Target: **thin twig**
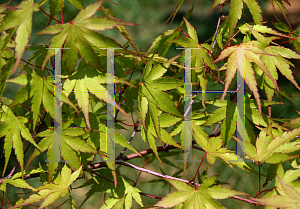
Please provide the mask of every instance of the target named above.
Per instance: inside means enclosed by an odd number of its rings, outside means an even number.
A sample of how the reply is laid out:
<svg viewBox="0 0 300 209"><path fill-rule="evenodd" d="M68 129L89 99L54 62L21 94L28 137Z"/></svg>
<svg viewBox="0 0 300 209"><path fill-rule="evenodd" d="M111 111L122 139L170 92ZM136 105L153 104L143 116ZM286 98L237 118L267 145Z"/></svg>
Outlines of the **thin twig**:
<svg viewBox="0 0 300 209"><path fill-rule="evenodd" d="M128 167L130 167L143 172L153 175L163 178L169 179L176 180L189 184L190 183L197 184L197 186L199 186L201 185L194 182L190 182L187 180L182 179L166 175L155 172L147 169L136 166L124 161L123 160L122 164Z"/></svg>
<svg viewBox="0 0 300 209"><path fill-rule="evenodd" d="M137 131L138 133L137 126L134 126L134 130L128 142L130 144L136 133ZM127 147L125 147L121 152L117 158L118 159L122 157L126 151L127 149ZM140 120L139 117L136 123L139 123Z"/></svg>

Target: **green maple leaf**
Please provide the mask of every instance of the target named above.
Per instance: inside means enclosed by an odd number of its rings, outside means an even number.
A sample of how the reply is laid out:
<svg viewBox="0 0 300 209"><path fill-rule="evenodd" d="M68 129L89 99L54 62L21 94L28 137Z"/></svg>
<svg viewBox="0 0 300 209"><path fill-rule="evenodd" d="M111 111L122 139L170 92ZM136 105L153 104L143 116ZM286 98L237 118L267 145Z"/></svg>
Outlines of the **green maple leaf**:
<svg viewBox="0 0 300 209"><path fill-rule="evenodd" d="M294 78L292 74L292 72L290 68L290 65L294 65L286 59L284 58L287 58L300 59L300 55L289 49L279 46L269 46L264 49L265 52L269 54L270 55L263 55L262 58L263 61L270 71L271 74L276 81L278 80L278 75L276 69L277 68L281 73L283 75L294 84L296 88L300 90L300 88ZM271 101L274 94L274 90L275 86L274 85L266 75L264 75L264 81L265 81L264 85L266 90L265 90L269 101Z"/></svg>
<svg viewBox="0 0 300 209"><path fill-rule="evenodd" d="M0 185L0 190L3 190L1 191L6 192L6 188L7 184L14 185L12 186L26 189L29 189L33 191L36 191L36 189L29 185L25 180L21 179L20 178L20 177L28 175L32 175L44 172L45 171L41 168L36 168L38 169L33 169L31 170L29 169L25 171L24 169L23 175L21 172L15 173L12 177L7 179L3 179L2 183Z"/></svg>
<svg viewBox="0 0 300 209"><path fill-rule="evenodd" d="M167 179L166 180L175 187L178 191L169 194L154 205L155 207L170 208L179 205L183 203L182 209L186 209L213 208L220 208L225 209L222 205L213 199L225 199L232 196L237 195L247 195L246 193L228 189L228 188L213 185L215 178L209 178L204 180L204 182L198 187L194 188L180 181L175 180Z"/></svg>
<svg viewBox="0 0 300 209"><path fill-rule="evenodd" d="M158 137L163 145L163 140L161 136L159 117L158 110L159 109L166 112L181 118L183 117L181 113L177 110L174 104L170 99L167 94L160 90L167 90L175 88L183 84L184 83L174 78L170 78L166 77L164 78L160 78L167 70L171 62L166 63L157 65L152 70L152 59L150 59L147 64L143 73L142 81L141 86L139 90L138 100L139 106L139 112L142 124L143 124L144 130L142 128L142 133L143 139L147 139L151 148L159 159L155 143L155 139L150 131L144 131L149 129L149 126L153 126L156 133L157 139ZM147 121L145 120L147 116Z"/></svg>
<svg viewBox="0 0 300 209"><path fill-rule="evenodd" d="M97 55L93 49L93 45L98 48L117 47L121 47L115 41L93 31L94 30L101 31L111 29L120 25L134 25L136 24L124 22L120 20L115 18L99 17L92 17L97 11L97 10L102 4L105 0L98 0L98 1L86 7L85 9L81 10L74 20L64 24L56 24L48 27L36 34L58 34L51 39L51 43L49 48L63 48L64 42L66 48L71 48L64 50L63 58L65 62L68 69L69 73L73 72L77 62L79 52L80 56L84 59L86 63L97 69L102 69L99 59ZM54 50L49 50L43 62L42 68L43 70L45 66L50 57L54 56Z"/></svg>
<svg viewBox="0 0 300 209"><path fill-rule="evenodd" d="M273 195L266 195L265 197L261 198L251 198L250 196L251 199L258 202L258 203L262 203L272 207L281 208L283 208L298 209L300 204L300 194L298 188L297 189L293 186L290 185L286 183L277 174L277 177L279 184L277 184L276 189L280 191L280 195L276 195L276 193Z"/></svg>
<svg viewBox="0 0 300 209"><path fill-rule="evenodd" d="M185 48L195 48L191 50L192 62L194 68L195 66L195 71L198 78L199 79L202 92L202 104L205 109L205 98L207 87L207 83L208 81L206 77L205 72L204 66L206 65L210 67L211 69L216 70L218 70L217 69L216 65L212 63L213 61L211 57L210 58L209 53L212 49L212 47L207 44L199 44L197 33L194 27L183 17L184 20L187 28L188 34L191 38L184 37L180 37L172 41L171 42L175 43ZM197 48L199 49L194 49Z"/></svg>
<svg viewBox="0 0 300 209"><path fill-rule="evenodd" d="M42 76L37 75L35 71L24 65L24 70L28 73L19 76L13 79L8 80L5 82L9 82L21 85L26 85L20 89L19 89L10 107L12 107L18 104L21 104L31 98L33 117L33 129L35 129L37 119L40 113L40 107L42 102L45 109L53 119L54 117L54 96L53 98L54 90L54 76L46 76L40 77ZM79 113L76 107L66 96L62 94L62 101L67 103L72 107Z"/></svg>
<svg viewBox="0 0 300 209"><path fill-rule="evenodd" d="M39 9L40 5L38 3L34 3L34 0L26 0L21 2L16 8L16 9L8 13L7 15L1 23L0 28L0 33L11 28L15 28L13 29L16 30L16 36L15 40L16 44L15 48L16 54L16 61L14 67L12 71L12 75L14 73L19 63L27 45L31 34L32 28L32 16L33 12L35 12L39 11Z"/></svg>
<svg viewBox="0 0 300 209"><path fill-rule="evenodd" d="M215 164L217 158L224 162L225 163L234 170L233 164L240 168L255 173L257 173L249 164L245 163L243 159L236 155L233 151L229 150L226 148L222 148L223 144L221 136L208 138L207 134L200 127L193 124L193 135L195 139L195 140L207 154L207 161L211 164Z"/></svg>
<svg viewBox="0 0 300 209"><path fill-rule="evenodd" d="M25 139L31 143L40 150L42 149L36 144L29 131L25 125L28 121L28 119L24 117L19 116L15 116L14 114L9 107L8 107L4 105L2 106L2 110L0 113L0 137L6 136L5 138L4 145L5 163L3 171L3 175L4 175L11 153L11 149L14 148L16 157L18 161L23 175L24 168L23 163L24 165L23 144L21 138L21 136Z"/></svg>
<svg viewBox="0 0 300 209"><path fill-rule="evenodd" d="M86 65L82 60L77 68L80 69L67 79L62 87L68 92L64 93L67 97L73 89L74 91L75 97L77 101L80 108L81 108L85 118L87 126L91 130L89 119L89 104L90 106L89 97L89 92L94 95L101 100L108 101L108 98L110 98L110 101L114 101L113 95L109 95L106 88L102 84L107 83L107 74L101 73L97 71L91 70L91 66ZM133 87L135 87L130 83L116 77L115 78L115 83L123 83ZM121 111L124 115L128 116L126 112L117 104L112 103L110 105L114 106Z"/></svg>
<svg viewBox="0 0 300 209"><path fill-rule="evenodd" d="M284 132L280 134L274 134L274 129L272 129L271 123L267 128L261 131L256 141L256 148L251 144L247 143L245 147L246 154L252 159L257 162L263 163L264 162L276 164L282 162L293 159L300 155L295 155L291 156L287 154L294 152L298 150L300 146L298 142L289 142L297 137L296 136L300 135L300 128L295 129L291 131Z"/></svg>
<svg viewBox="0 0 300 209"><path fill-rule="evenodd" d="M97 152L96 148L92 145L78 137L87 134L87 130L80 128L70 127L72 120L71 120L64 124L63 123L62 131L61 146L62 144L61 150L61 154L63 159L67 161L67 162L74 170L79 168L81 164L80 158L79 157L78 152L98 154L105 155L101 152ZM30 158L28 162L26 168L34 158L43 152L48 149L47 156L48 161L54 160L54 150L56 149L54 139L54 129L49 129L39 133L35 136L44 138L39 142L39 146L41 149L41 151L35 149ZM58 162L48 162L48 180L50 181L58 165ZM55 153L58 154L60 153Z"/></svg>
<svg viewBox="0 0 300 209"><path fill-rule="evenodd" d="M139 189L134 187L126 181L126 180L122 178L123 183L125 188L125 190L123 193L123 188L121 189L117 188L113 193L112 197L108 198L105 202L101 208L102 209L108 209L113 208L117 209L121 208L130 209L132 205L132 197L140 206L144 207L143 206L142 200L140 194L141 191ZM123 196L118 195L118 193L121 193ZM124 192L124 196L123 194Z"/></svg>
<svg viewBox="0 0 300 209"><path fill-rule="evenodd" d="M71 174L71 169L67 167L66 163L61 171L60 175L59 175L54 179L53 183L46 184L41 186L36 189L38 192L34 194L33 193L30 197L19 204L9 208L10 209L12 209L27 205L44 200L37 209L41 209L51 204L56 200L64 197L69 194L69 188L72 183L77 179L82 169L81 165L76 171Z"/></svg>

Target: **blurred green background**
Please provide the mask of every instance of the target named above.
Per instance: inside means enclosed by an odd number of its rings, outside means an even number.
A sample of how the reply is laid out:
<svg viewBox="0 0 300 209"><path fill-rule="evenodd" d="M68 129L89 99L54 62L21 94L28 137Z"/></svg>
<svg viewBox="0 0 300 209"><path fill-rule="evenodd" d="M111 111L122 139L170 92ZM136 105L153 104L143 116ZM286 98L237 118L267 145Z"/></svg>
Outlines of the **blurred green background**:
<svg viewBox="0 0 300 209"><path fill-rule="evenodd" d="M150 1L142 0L114 0L117 5L108 2L104 2L104 6L112 9L116 17L125 21L140 24L137 26L131 26L127 27L136 44L141 51L146 51L157 36L169 29L173 29L178 27L183 17L192 6L193 2L186 4L185 1L179 10L172 24L165 22L168 18L174 9L176 4L176 0L154 0ZM217 160L216 164L211 166L205 161L201 167L200 172L209 167L208 171L208 175L221 175L217 180L228 183L225 185L233 189L246 192L254 196L258 188L258 179L257 175L238 170L240 173L233 170L221 162ZM219 10L214 11L208 16L212 1L195 1L193 13L189 21L196 29L200 44L212 37L215 31L219 14ZM296 110L300 111L298 104L300 104L299 93L293 85L283 77L281 76L278 81L285 89L294 93L291 97L295 103L285 100L287 104L283 107L278 105L273 107L272 116L280 118L297 118ZM148 174L142 173L138 182L137 187L143 192L162 197L169 193L170 186L163 181L149 183L145 183L151 180L159 180L159 178L152 176ZM147 169L159 172L162 170L170 175L182 168L182 163L175 163L174 159L181 160L182 158L178 151L174 150L169 151L177 156L175 157L165 158L178 167L178 169L172 167L168 165L164 166L156 160L153 161L146 166ZM97 192L92 198L88 200L82 208L99 208L109 196ZM9 202L14 202L18 200L18 197L26 198L29 194L21 195L17 195L18 192L22 194L22 190L8 186L8 191L5 196L4 201L5 205L10 206ZM33 28L32 35L44 28L43 23L47 23L48 17L41 12L34 13L33 22ZM246 209L262 207L252 205L231 199L219 201L227 208L241 208ZM64 21L67 22L73 19L77 15L79 10L67 1L65 1L64 14ZM117 29L113 29L102 32L103 34L115 39L121 44L125 44L126 40L118 33ZM135 181L139 172L133 169L117 165L116 167L124 174ZM32 36L29 43L33 45L45 44L49 43L51 36ZM13 99L14 95L20 86L14 84L8 83L3 96ZM143 150L149 147L141 138L138 132L133 140L134 147L138 150ZM80 206L89 187L72 191L77 202ZM188 163L189 169L183 178L188 180L192 178L198 166L198 163ZM143 159L135 159L128 162L141 167L143 167L146 158L155 159L151 154ZM151 205L156 204L157 200L142 196L144 205ZM197 150L193 150L193 160L201 160L204 153ZM171 57L180 53L173 46L166 56ZM42 156L31 163L32 168L40 162L45 160L45 155L40 155ZM7 169L9 172L16 162L13 154ZM133 130L134 129L126 127L129 131L127 132L122 131L122 133L128 140ZM36 187L40 185L37 179L31 179L27 181L32 185ZM61 201L57 201L51 206L46 209L51 209L60 205L65 199L64 197ZM22 58L27 60L33 52L26 52ZM224 7L223 14L228 15L229 5ZM266 173L268 166L263 164L262 169L262 173ZM74 187L79 186L85 181L79 180L74 185ZM12 0L9 6L12 6L21 2ZM84 6L96 1L84 0ZM47 2L42 8L49 14ZM230 143L229 148L234 149L235 143ZM117 146L116 155L120 152L121 148ZM260 2L263 9L267 2ZM138 204L134 203L132 208L138 208ZM54 17L60 20L60 13ZM289 163L285 163L285 167L289 169ZM27 153L33 152L32 146ZM24 156L28 159L31 155L27 154ZM66 204L60 208L69 208ZM128 124L133 124L129 118ZM28 206L23 208L33 208L33 206ZM271 188L273 183L265 189ZM129 154L132 152L128 151L124 154ZM264 93L260 92L263 99ZM0 171L2 172L3 166L1 166ZM99 11L97 14L103 16ZM299 84L299 78L297 80Z"/></svg>

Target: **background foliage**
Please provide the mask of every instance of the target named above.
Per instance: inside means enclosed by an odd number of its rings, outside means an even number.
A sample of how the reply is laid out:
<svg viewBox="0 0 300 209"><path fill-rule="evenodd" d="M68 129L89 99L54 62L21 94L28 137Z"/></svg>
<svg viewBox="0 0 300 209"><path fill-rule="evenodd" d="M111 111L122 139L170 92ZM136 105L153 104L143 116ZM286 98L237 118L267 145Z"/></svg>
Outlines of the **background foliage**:
<svg viewBox="0 0 300 209"><path fill-rule="evenodd" d="M185 4L179 0L175 6L173 1L115 1L115 3L98 1L90 6L94 1L64 1L62 14L60 1L35 1L31 0L0 5L1 55L1 118L0 131L3 160L1 166L3 175L1 187L4 207L21 204L24 198L24 208L30 208L34 205L50 208L60 207L103 208L137 208L143 206L186 208L222 208L214 199L229 208L251 208L256 204L268 207L284 207L297 208L299 193L298 180L299 172L298 153L299 119L289 120L297 117L299 88L290 68L298 69L295 59L299 59L299 28L287 22L284 16L291 16L284 9L287 1L270 1L275 8L280 7L285 14L280 17L278 13L272 25L260 11L267 2L246 1L238 0L229 1L199 2ZM126 147L127 160L131 159L128 165L109 164L110 171L104 163L96 164L105 158L106 144L105 133L105 94L67 94L63 101L64 142L67 147L63 156L65 160L71 159L71 163L64 164L44 163L51 155L51 144L53 133L53 56L46 48L51 41L52 46L57 46L57 41L72 49L63 51L63 89L92 90L91 84L98 89L105 88L106 52L97 48L122 46L124 50L116 50L115 71L117 81L115 101L123 108L116 108L116 143L116 156ZM235 89L236 49L230 48L238 45L252 48L245 51L246 68L246 82L247 86L246 97L246 158L255 162L234 163L235 149L235 94L228 95L221 101L221 94L198 94L193 104L193 137L198 145L193 146L193 160L200 161L184 164L174 160L182 160L184 100L184 53L174 47L199 47L200 51L193 50L193 90L224 90L224 84L215 82L221 79L231 89ZM67 39L55 38L63 26L72 28L71 21L76 26L65 32ZM171 177L195 181L202 185L196 190L197 183L188 185ZM162 23L171 15L174 19L171 25ZM126 28L121 25L125 25L130 35L123 36L120 32ZM132 133L136 134L130 146L127 141ZM139 150L143 158L131 158ZM113 18L104 8L111 9L117 19ZM156 154L143 153L150 147ZM76 61L76 47L82 60ZM95 37L86 37L87 29L96 31L88 33ZM89 22L82 23L84 14ZM159 173L168 175L163 180ZM279 46L292 47L292 51ZM156 170L155 175L145 174ZM183 201L191 203L179 206ZM98 34L103 34L112 39L105 38ZM258 104L262 104L262 115ZM124 111L132 117L125 117ZM142 170L134 165L147 168ZM59 21L51 20L50 15ZM127 124L140 124L133 127ZM82 16L77 17L80 9ZM82 42L84 36L88 42ZM30 26L32 14L32 31ZM92 17L109 17L104 19ZM30 171L32 176L26 176ZM280 91L276 91L277 84Z"/></svg>

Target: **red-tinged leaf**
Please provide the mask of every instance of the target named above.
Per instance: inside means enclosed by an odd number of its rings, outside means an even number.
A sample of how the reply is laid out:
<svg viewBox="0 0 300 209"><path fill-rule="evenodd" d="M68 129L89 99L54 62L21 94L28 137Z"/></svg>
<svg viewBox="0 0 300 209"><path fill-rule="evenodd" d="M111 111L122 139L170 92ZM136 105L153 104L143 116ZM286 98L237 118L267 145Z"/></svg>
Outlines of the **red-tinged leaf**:
<svg viewBox="0 0 300 209"><path fill-rule="evenodd" d="M264 55L262 57L262 61L264 62L266 66L269 70L271 75L276 81L278 80L278 76L276 68L274 64L273 60L276 59L274 56ZM268 101L272 101L272 98L274 94L275 86L274 84L269 77L264 74L263 77L264 75L265 86L265 90L268 100ZM269 52L268 48L266 48L265 52L269 53Z"/></svg>
<svg viewBox="0 0 300 209"><path fill-rule="evenodd" d="M64 165L64 166L61 171L61 172L53 182L53 183L46 184L41 186L36 189L38 192L32 195L21 203L16 205L9 208L10 209L18 208L23 206L30 205L33 203L43 200L43 202L39 205L38 209L40 209L44 208L52 203L61 197L65 197L69 192L69 188L72 183L77 179L81 171L82 167L80 166L75 172L71 174L71 169Z"/></svg>
<svg viewBox="0 0 300 209"><path fill-rule="evenodd" d="M245 53L245 59L246 57L249 61L253 61L267 76L271 79L275 86L278 92L279 92L279 88L275 80L271 75L267 68L264 64L260 57L256 54L250 49L245 49L244 55Z"/></svg>
<svg viewBox="0 0 300 209"><path fill-rule="evenodd" d="M229 56L234 52L236 51L236 48L234 47L230 47L228 48L227 48L223 50L222 51L218 57L218 58L213 61L213 63L215 63L219 61L224 59L225 58Z"/></svg>
<svg viewBox="0 0 300 209"><path fill-rule="evenodd" d="M114 44L112 40L108 41L111 43L107 44L104 42L109 38L105 38L97 33L96 33L91 30L100 30L100 31L113 28L122 25L136 25L134 24L121 21L115 18L106 18L92 17L97 11L104 1L105 0L99 0L92 4L81 10L74 20L60 26L50 26L36 34L54 34L59 33L58 35L54 36L51 40L50 48L61 48L66 41L66 45L76 47L80 55L84 60L88 64L97 69L102 69L99 59L92 47L94 45L98 47ZM77 60L77 55L76 51L72 52L68 52L64 53L66 64L67 69L71 72L73 71L75 64L75 60ZM44 60L42 67L43 70L47 62L54 54L53 50L49 50ZM71 49L72 51L75 49Z"/></svg>
<svg viewBox="0 0 300 209"><path fill-rule="evenodd" d="M261 107L260 96L258 92L256 79L254 75L254 71L253 70L250 62L246 59L244 59L244 69L245 81L246 83L249 87L251 91L252 91L255 98L257 102L258 108L258 109L261 115Z"/></svg>
<svg viewBox="0 0 300 209"><path fill-rule="evenodd" d="M235 51L232 52L228 59L227 63L226 76L225 80L224 93L222 94L221 101L225 98L226 94L226 90L227 91L230 84L236 73L237 67L237 52L235 48Z"/></svg>
<svg viewBox="0 0 300 209"><path fill-rule="evenodd" d="M282 144L289 141L293 139L297 136L300 135L300 128L296 128L298 129L293 129L292 131L284 132L283 134L276 137L272 140L268 147L268 151L270 152L272 151Z"/></svg>
<svg viewBox="0 0 300 209"><path fill-rule="evenodd" d="M219 5L223 4L228 0L214 0L213 4L209 12L209 16L210 14L214 8L215 8Z"/></svg>
<svg viewBox="0 0 300 209"><path fill-rule="evenodd" d="M272 46L268 48L265 51L275 56L272 60L274 64L284 76L294 84L296 88L298 88L300 91L300 88L294 78L290 69L290 63L282 57L291 58L300 59L300 55L299 55L292 51L288 49L283 47Z"/></svg>
<svg viewBox="0 0 300 209"><path fill-rule="evenodd" d="M169 183L173 185L178 191L169 194L165 197L161 199L158 203L155 204L155 207L170 208L179 205L183 202L183 208L197 209L200 208L219 208L223 209L225 208L221 205L213 199L224 199L236 195L248 195L245 193L236 191L226 188L219 186L213 186L208 188L204 185L198 186L197 189L191 187L186 185L182 182L175 180L170 179L166 179Z"/></svg>
<svg viewBox="0 0 300 209"><path fill-rule="evenodd" d="M170 25L172 23L181 5L184 1L185 0L177 0L176 6L169 18L167 19L165 23L169 21L171 19Z"/></svg>
<svg viewBox="0 0 300 209"><path fill-rule="evenodd" d="M278 186L277 184L277 189L281 195L277 195L260 198L251 198L251 199L260 203L263 203L269 206L275 207L290 208L298 208L298 207L300 203L300 194L295 187L293 187L284 182L283 179L280 178L278 174L277 173L277 177L279 184Z"/></svg>
<svg viewBox="0 0 300 209"><path fill-rule="evenodd" d="M300 55L290 49L280 46L270 46L270 49L274 50L277 54L283 57L293 59L300 59Z"/></svg>
<svg viewBox="0 0 300 209"><path fill-rule="evenodd" d="M195 40L193 41L198 42L198 39L196 31L192 25L183 17L184 20L186 24L187 28L188 34L192 40Z"/></svg>
<svg viewBox="0 0 300 209"><path fill-rule="evenodd" d="M259 203L265 204L269 206L277 208L280 207L284 208L288 207L291 208L299 204L299 201L297 200L295 200L287 196L276 195L274 196L262 198L253 198L251 197L249 198Z"/></svg>

